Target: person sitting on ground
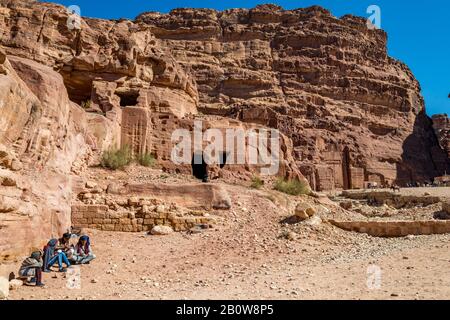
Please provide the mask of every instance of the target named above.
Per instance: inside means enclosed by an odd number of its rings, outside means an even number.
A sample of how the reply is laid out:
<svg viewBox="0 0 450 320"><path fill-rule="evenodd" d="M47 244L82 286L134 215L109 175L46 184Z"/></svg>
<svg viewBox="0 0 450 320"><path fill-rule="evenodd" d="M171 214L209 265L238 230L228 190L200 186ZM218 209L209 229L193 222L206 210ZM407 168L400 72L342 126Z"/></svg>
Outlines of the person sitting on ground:
<svg viewBox="0 0 450 320"><path fill-rule="evenodd" d="M68 269L71 265L67 257L66 253L61 250L56 248L58 241L57 239L51 239L48 243L44 248L44 259L43 272L51 272L50 268L58 261L59 272L65 272L68 270L65 268L63 268L63 261L66 265Z"/></svg>
<svg viewBox="0 0 450 320"><path fill-rule="evenodd" d="M35 286L40 287L45 286L42 282L42 271L41 269L43 265L42 258L42 253L39 251L34 251L31 256L27 258L23 261L21 266L19 270L19 278L26 279L26 283L35 283Z"/></svg>
<svg viewBox="0 0 450 320"><path fill-rule="evenodd" d="M71 260L71 258L74 252L74 247L70 242L72 235L71 233L64 233L62 237L58 241L58 245L56 246L56 250L62 250L66 255L69 260Z"/></svg>
<svg viewBox="0 0 450 320"><path fill-rule="evenodd" d="M59 239L58 240L58 244L57 249L60 249L64 251L67 251L71 249L70 241L71 237L71 234L69 233L64 233L62 237Z"/></svg>
<svg viewBox="0 0 450 320"><path fill-rule="evenodd" d="M81 236L76 246L75 247L75 251L71 261L75 262L77 264L89 264L91 260L92 262L96 257L93 253L90 244L90 239L88 236L84 235L85 236Z"/></svg>

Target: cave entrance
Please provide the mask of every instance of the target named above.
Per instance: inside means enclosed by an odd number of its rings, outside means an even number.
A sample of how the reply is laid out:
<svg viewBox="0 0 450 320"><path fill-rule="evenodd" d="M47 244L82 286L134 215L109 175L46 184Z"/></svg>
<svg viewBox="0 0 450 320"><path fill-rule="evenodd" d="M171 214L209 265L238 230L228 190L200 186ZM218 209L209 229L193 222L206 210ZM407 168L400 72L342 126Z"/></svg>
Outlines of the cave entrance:
<svg viewBox="0 0 450 320"><path fill-rule="evenodd" d="M208 180L208 167L206 163L204 158L203 153L199 152L200 153L194 153L192 159L192 172L193 176L200 180L204 181L202 182L207 182Z"/></svg>
<svg viewBox="0 0 450 320"><path fill-rule="evenodd" d="M350 160L350 151L348 147L345 147L343 151L342 162L343 183L343 185L344 190L347 190L352 188L351 179Z"/></svg>
<svg viewBox="0 0 450 320"><path fill-rule="evenodd" d="M76 79L68 79L64 78L64 83L70 100L78 105L83 106L89 105L92 97L93 85L93 81L90 79L82 79L84 80Z"/></svg>
<svg viewBox="0 0 450 320"><path fill-rule="evenodd" d="M136 106L138 103L139 96L139 92L129 91L131 92L118 92L114 93L120 98L120 105L121 107L125 107Z"/></svg>

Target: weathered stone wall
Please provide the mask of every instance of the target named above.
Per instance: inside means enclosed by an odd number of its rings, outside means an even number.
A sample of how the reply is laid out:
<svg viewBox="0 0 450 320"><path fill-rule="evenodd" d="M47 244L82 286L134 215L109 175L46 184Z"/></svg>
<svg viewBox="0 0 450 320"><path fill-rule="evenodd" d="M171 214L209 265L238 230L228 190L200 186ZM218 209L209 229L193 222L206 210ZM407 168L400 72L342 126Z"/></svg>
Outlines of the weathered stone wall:
<svg viewBox="0 0 450 320"><path fill-rule="evenodd" d="M188 230L197 225L203 224L208 225L213 224L217 221L211 214L218 210L227 210L231 208L231 200L227 192L219 185L201 183L185 184L124 184L110 183L108 186L79 182L74 186L77 196L73 201L72 210L72 226L79 228L94 228L99 230L133 232L150 231L153 227L158 225L171 227L176 231Z"/></svg>
<svg viewBox="0 0 450 320"><path fill-rule="evenodd" d="M172 227L176 231L185 231L202 224L211 225L215 223L215 218L208 216L203 216L203 212L191 212L190 216L177 214L174 210L170 211L171 208L164 207L161 203L158 206L158 201L141 200L137 203L128 202L128 207L137 210L132 212L118 212L110 210L108 206L104 205L76 205L72 206L72 225L76 228L88 228L106 231L136 232L149 231L155 226L159 225Z"/></svg>
<svg viewBox="0 0 450 320"><path fill-rule="evenodd" d="M427 221L341 221L329 220L330 223L344 230L362 233L366 233L372 236L379 237L403 237L409 235L422 235L441 234L450 233L450 221L435 221L431 220Z"/></svg>
<svg viewBox="0 0 450 320"><path fill-rule="evenodd" d="M373 204L381 205L385 204L396 208L411 207L418 205L428 206L434 204L438 203L442 201L441 197L429 195L418 196L414 195L403 195L395 192L387 191L364 191L346 191L342 192L342 196L346 198L357 200L367 200Z"/></svg>

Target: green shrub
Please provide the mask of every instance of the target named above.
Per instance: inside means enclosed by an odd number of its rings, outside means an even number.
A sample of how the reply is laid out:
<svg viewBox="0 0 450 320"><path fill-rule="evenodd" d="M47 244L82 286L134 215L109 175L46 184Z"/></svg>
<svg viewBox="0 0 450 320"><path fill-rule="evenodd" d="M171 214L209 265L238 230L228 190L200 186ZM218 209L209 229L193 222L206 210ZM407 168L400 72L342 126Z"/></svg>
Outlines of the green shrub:
<svg viewBox="0 0 450 320"><path fill-rule="evenodd" d="M91 106L92 101L90 100L85 100L87 101L83 101L81 104L81 107L84 109L89 109Z"/></svg>
<svg viewBox="0 0 450 320"><path fill-rule="evenodd" d="M259 176L255 176L252 178L252 182L250 186L250 187L254 189L261 189L264 184L264 182Z"/></svg>
<svg viewBox="0 0 450 320"><path fill-rule="evenodd" d="M101 162L101 166L114 170L120 169L124 167L129 164L132 160L131 151L127 145L119 149L112 149L108 150L103 153Z"/></svg>
<svg viewBox="0 0 450 320"><path fill-rule="evenodd" d="M143 166L148 167L153 167L155 164L156 160L154 156L151 154L149 153L146 153L139 155L137 158L138 163Z"/></svg>
<svg viewBox="0 0 450 320"><path fill-rule="evenodd" d="M282 178L281 178L276 181L274 188L278 191L291 195L297 196L303 194L309 194L310 190L309 186L304 182L297 180L286 180Z"/></svg>

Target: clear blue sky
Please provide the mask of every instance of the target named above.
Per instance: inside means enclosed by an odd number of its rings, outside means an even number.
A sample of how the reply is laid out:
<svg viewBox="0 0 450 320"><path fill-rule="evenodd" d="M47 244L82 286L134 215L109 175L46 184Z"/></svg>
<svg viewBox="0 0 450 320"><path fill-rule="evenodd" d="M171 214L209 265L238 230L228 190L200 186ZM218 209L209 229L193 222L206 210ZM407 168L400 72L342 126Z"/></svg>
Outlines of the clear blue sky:
<svg viewBox="0 0 450 320"><path fill-rule="evenodd" d="M220 10L231 8L251 8L260 3L276 3L287 9L306 7L313 5L320 5L328 9L337 17L347 14L351 14L368 17L366 10L369 5L375 4L381 8L381 28L388 32L389 40L388 44L390 55L406 63L412 70L422 87L422 94L424 95L428 114L445 113L450 114L450 100L448 96L450 89L450 0L429 0L425 1L415 0L293 0L256 0L225 0L221 1L213 0L129 0L125 1L89 0L57 0L50 1L66 5L78 5L81 9L81 16L104 18L126 18L133 19L139 14L146 11L152 11L167 12L174 8L186 7L203 8L214 8Z"/></svg>

